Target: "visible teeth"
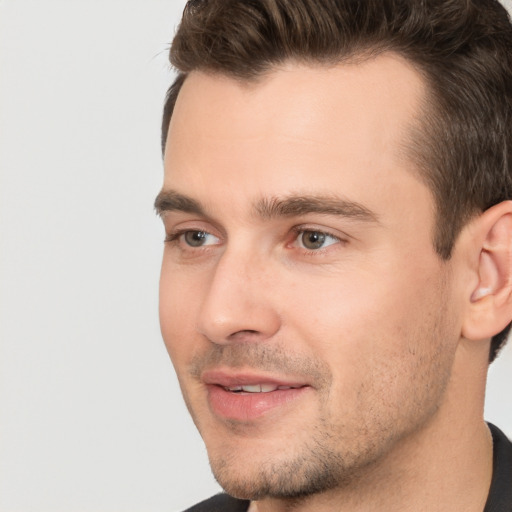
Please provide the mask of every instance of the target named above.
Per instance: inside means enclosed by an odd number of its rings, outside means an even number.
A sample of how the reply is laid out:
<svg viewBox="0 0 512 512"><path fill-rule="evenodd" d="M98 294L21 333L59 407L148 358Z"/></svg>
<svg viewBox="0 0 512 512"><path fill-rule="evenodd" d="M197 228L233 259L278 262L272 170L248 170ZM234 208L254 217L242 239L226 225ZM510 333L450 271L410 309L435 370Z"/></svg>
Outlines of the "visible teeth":
<svg viewBox="0 0 512 512"><path fill-rule="evenodd" d="M293 389L292 386L279 386L272 384L257 384L255 385L245 385L231 386L224 388L228 391L235 392L258 393L266 393L271 392L277 390L286 390Z"/></svg>
<svg viewBox="0 0 512 512"><path fill-rule="evenodd" d="M234 386L230 387L226 387L225 389L228 391L236 392L238 391L242 391L242 386Z"/></svg>
<svg viewBox="0 0 512 512"><path fill-rule="evenodd" d="M258 393L262 391L261 386L262 385L244 385L243 384L242 389L244 392L253 393Z"/></svg>

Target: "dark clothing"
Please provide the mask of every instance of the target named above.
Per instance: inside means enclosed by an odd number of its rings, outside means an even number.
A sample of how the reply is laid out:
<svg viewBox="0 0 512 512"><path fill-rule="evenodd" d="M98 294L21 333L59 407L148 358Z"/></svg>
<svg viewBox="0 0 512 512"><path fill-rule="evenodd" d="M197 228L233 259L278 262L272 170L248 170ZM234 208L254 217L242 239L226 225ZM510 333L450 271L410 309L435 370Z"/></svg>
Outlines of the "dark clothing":
<svg viewBox="0 0 512 512"><path fill-rule="evenodd" d="M246 512L249 506L250 502L245 500L239 500L225 494L219 494L188 509L184 512Z"/></svg>
<svg viewBox="0 0 512 512"><path fill-rule="evenodd" d="M490 490L484 512L512 512L512 444L504 434L498 428L491 424L488 424L492 434L494 450L493 457L493 473Z"/></svg>
<svg viewBox="0 0 512 512"><path fill-rule="evenodd" d="M486 505L483 512L512 512L512 444L502 432L492 424L488 424L493 438L493 474L489 494ZM236 499L224 494L219 494L190 508L186 512L246 512L249 506L249 501Z"/></svg>

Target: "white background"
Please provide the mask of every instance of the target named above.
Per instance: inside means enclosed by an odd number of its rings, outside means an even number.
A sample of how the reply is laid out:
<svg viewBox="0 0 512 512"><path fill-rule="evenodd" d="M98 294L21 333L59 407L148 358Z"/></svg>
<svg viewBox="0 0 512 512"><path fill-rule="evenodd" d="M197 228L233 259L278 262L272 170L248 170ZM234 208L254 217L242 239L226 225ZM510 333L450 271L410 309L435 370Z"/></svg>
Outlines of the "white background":
<svg viewBox="0 0 512 512"><path fill-rule="evenodd" d="M162 98L173 77L167 66L167 49L185 1L181 0L0 0L0 461L0 512L72 512L178 511L219 490L209 472L204 448L184 407L173 371L160 337L157 314L157 287L163 231L151 207L162 178L159 138ZM512 436L512 345L491 368L487 416Z"/></svg>

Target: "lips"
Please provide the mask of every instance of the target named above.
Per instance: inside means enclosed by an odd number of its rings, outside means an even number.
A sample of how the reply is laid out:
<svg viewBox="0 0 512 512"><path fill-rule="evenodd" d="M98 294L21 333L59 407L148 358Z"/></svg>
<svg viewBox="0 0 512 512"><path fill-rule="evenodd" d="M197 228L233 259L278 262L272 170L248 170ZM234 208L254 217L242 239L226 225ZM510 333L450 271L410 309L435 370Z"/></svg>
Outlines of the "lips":
<svg viewBox="0 0 512 512"><path fill-rule="evenodd" d="M225 387L225 390L237 393L245 392L246 393L265 393L272 392L278 390L283 390L296 389L292 386L280 386L273 384L257 384L255 385L238 385Z"/></svg>
<svg viewBox="0 0 512 512"><path fill-rule="evenodd" d="M260 418L270 412L284 412L288 410L293 402L298 399L311 388L307 383L292 379L284 379L250 373L235 373L219 370L204 371L201 377L207 388L208 403L213 414L218 418L244 422L253 421Z"/></svg>

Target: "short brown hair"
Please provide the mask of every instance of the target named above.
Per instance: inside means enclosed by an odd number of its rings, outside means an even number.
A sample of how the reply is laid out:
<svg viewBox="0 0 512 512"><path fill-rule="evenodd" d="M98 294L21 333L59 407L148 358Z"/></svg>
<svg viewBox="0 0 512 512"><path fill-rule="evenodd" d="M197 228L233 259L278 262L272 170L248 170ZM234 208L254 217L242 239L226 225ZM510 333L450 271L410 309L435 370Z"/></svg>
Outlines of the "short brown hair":
<svg viewBox="0 0 512 512"><path fill-rule="evenodd" d="M436 228L433 238L434 247L442 259L449 259L458 234L472 216L504 200L512 198L512 27L506 9L496 0L189 0L171 48L169 61L180 72L167 94L162 125L162 149L164 149L170 120L176 99L188 73L195 70L221 74L244 80L255 80L285 61L333 64L358 56L371 56L393 51L407 59L422 75L428 87L428 97L409 149L423 179L433 192L436 204ZM492 338L489 360L493 361L507 337L510 326Z"/></svg>

